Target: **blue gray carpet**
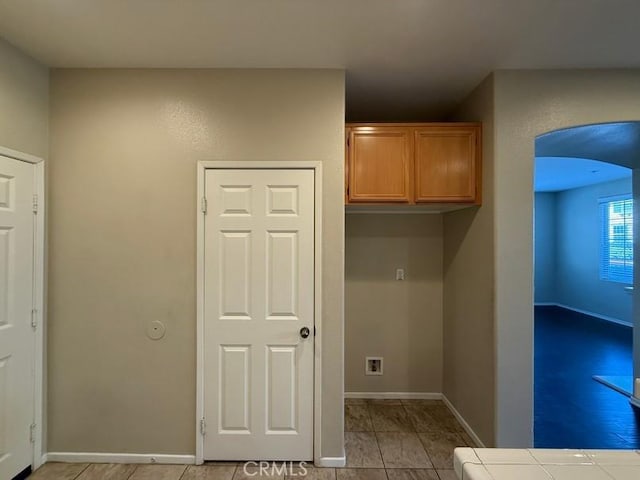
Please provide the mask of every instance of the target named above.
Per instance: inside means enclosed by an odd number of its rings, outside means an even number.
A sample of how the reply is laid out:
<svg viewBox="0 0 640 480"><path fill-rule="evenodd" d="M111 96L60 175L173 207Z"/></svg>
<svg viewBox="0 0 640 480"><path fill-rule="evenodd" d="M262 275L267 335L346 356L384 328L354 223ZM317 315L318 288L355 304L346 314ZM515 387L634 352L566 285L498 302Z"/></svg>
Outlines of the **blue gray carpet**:
<svg viewBox="0 0 640 480"><path fill-rule="evenodd" d="M640 412L631 406L627 397L593 380L593 375L614 376L632 376L632 329L557 307L535 307L534 380L534 443L536 448L601 448L640 449Z"/></svg>

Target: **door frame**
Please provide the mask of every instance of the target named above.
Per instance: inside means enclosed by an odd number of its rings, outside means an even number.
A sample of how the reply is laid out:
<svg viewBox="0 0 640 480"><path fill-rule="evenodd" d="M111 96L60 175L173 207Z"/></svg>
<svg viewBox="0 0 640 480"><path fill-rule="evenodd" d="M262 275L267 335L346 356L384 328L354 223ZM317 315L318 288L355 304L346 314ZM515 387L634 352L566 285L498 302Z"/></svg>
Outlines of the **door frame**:
<svg viewBox="0 0 640 480"><path fill-rule="evenodd" d="M204 436L201 432L201 422L204 418L204 233L204 214L202 206L205 190L205 170L216 169L232 169L237 170L260 169L277 170L281 169L296 170L314 170L314 323L315 327L314 346L314 363L313 450L314 461L318 465L321 459L321 431L322 353L321 343L322 335L322 189L322 162L316 161L199 161L197 167L197 259L197 323L196 388L196 417L195 421L196 439L196 453L195 460L198 465L204 463Z"/></svg>
<svg viewBox="0 0 640 480"><path fill-rule="evenodd" d="M46 461L44 449L46 392L46 359L45 355L46 321L45 299L46 293L46 233L45 160L36 156L0 146L0 155L22 162L33 164L35 168L34 175L34 191L37 196L37 213L34 217L34 235L33 292L32 307L34 311L32 314L36 323L34 353L34 404L33 421L35 428L33 435L32 460L32 467L34 471Z"/></svg>

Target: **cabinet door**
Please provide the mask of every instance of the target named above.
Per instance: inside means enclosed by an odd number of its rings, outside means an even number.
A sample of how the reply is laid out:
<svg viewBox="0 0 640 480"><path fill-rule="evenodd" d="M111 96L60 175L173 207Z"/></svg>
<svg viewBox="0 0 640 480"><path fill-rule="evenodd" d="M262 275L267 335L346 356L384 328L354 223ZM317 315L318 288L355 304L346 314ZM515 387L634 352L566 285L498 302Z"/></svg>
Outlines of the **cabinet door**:
<svg viewBox="0 0 640 480"><path fill-rule="evenodd" d="M460 202L479 203L479 150L478 146L479 128L472 126L439 126L433 127L419 128L415 130L415 182L416 202Z"/></svg>
<svg viewBox="0 0 640 480"><path fill-rule="evenodd" d="M348 196L349 202L409 202L411 198L410 172L412 168L412 139L410 129L393 127L355 127L351 130L349 139L348 178Z"/></svg>

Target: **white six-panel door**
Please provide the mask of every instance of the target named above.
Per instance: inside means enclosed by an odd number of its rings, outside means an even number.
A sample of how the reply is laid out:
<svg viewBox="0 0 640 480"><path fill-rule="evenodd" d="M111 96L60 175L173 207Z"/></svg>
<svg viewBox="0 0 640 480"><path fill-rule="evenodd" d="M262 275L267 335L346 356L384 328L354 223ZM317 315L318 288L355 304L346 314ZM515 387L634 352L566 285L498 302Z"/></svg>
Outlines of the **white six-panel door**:
<svg viewBox="0 0 640 480"><path fill-rule="evenodd" d="M204 440L204 460L311 460L313 456L314 316L314 171L273 169L231 170L208 169L205 176L205 187L208 210L205 218L204 277L204 406L206 429ZM300 330L309 328L309 337L303 338Z"/></svg>
<svg viewBox="0 0 640 480"><path fill-rule="evenodd" d="M34 165L0 156L0 478L9 479L32 464L32 446L30 442L30 428L34 415L34 364L35 338L31 323L31 311L33 307L33 263L34 241L33 197L34 189Z"/></svg>

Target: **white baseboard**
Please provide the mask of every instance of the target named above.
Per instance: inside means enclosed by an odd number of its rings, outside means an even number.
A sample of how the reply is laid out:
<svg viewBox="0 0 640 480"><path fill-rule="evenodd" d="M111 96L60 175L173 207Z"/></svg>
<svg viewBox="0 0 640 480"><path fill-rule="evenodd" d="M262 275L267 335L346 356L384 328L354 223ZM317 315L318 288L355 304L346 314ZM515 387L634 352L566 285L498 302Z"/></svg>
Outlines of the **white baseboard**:
<svg viewBox="0 0 640 480"><path fill-rule="evenodd" d="M355 399L417 399L438 400L442 399L442 393L420 392L344 392L344 398Z"/></svg>
<svg viewBox="0 0 640 480"><path fill-rule="evenodd" d="M534 306L558 306L558 304L553 302L536 302L535 301Z"/></svg>
<svg viewBox="0 0 640 480"><path fill-rule="evenodd" d="M140 454L114 453L92 453L70 452L50 452L42 456L42 463L53 462L80 463L116 463L139 464L195 464L195 455ZM329 468L340 468L346 466L346 456L340 457L322 457L314 463L317 466Z"/></svg>
<svg viewBox="0 0 640 480"><path fill-rule="evenodd" d="M139 464L195 464L195 455L178 455L156 454L107 453L62 452L48 452L45 456L47 462L87 463L116 463Z"/></svg>
<svg viewBox="0 0 640 480"><path fill-rule="evenodd" d="M633 327L632 323L623 320L608 316L572 307L563 304L555 303L536 303L535 306L554 306L562 308L578 313L590 316L617 324L629 327Z"/></svg>
<svg viewBox="0 0 640 480"><path fill-rule="evenodd" d="M456 418L462 426L466 432L476 444L476 447L485 448L484 444L475 432L466 421L444 394L443 393L442 399L445 404Z"/></svg>
<svg viewBox="0 0 640 480"><path fill-rule="evenodd" d="M322 457L317 461L313 462L316 467L332 468L340 468L345 467L346 463L346 455L341 457Z"/></svg>

